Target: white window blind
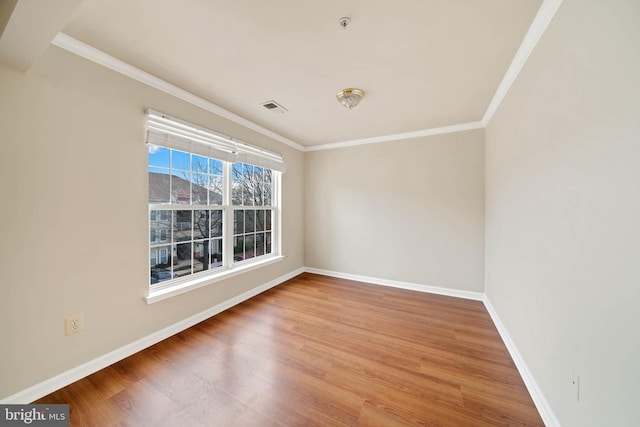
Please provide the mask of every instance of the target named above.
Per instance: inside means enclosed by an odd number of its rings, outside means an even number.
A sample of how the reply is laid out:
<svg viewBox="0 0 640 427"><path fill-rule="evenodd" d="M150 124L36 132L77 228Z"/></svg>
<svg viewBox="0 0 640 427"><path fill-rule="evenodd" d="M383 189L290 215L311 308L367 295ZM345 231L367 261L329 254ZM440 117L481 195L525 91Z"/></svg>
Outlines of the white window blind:
<svg viewBox="0 0 640 427"><path fill-rule="evenodd" d="M153 110L149 108L146 112L147 118L147 143L166 147L214 158L225 161L246 163L284 173L286 168L281 154L275 153L209 130Z"/></svg>

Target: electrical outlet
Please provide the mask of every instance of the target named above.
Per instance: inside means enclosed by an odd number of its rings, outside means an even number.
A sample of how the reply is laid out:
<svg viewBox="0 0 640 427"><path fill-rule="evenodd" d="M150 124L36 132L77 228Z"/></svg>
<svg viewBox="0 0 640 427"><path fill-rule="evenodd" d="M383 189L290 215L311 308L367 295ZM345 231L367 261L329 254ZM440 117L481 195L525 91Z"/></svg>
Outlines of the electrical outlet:
<svg viewBox="0 0 640 427"><path fill-rule="evenodd" d="M79 332L84 329L84 323L83 314L78 314L65 318L65 335L71 335Z"/></svg>

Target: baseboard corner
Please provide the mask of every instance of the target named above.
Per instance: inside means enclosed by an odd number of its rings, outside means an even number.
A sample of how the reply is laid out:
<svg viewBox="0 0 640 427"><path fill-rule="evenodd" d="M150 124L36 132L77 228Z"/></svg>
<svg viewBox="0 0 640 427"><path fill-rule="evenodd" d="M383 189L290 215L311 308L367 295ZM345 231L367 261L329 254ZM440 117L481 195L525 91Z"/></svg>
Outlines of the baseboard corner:
<svg viewBox="0 0 640 427"><path fill-rule="evenodd" d="M536 381L533 375L527 366L524 359L520 353L496 311L487 295L484 293L483 303L502 339L523 380L528 391L543 421L547 427L561 427L561 426L550 405Z"/></svg>

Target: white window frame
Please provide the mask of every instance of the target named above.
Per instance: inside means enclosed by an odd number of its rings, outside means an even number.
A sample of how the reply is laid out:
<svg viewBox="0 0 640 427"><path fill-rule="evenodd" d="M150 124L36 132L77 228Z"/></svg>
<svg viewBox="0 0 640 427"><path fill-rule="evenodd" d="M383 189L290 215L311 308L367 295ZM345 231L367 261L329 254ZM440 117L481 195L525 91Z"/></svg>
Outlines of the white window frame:
<svg viewBox="0 0 640 427"><path fill-rule="evenodd" d="M198 272L151 285L146 299L147 303L155 302L232 277L236 275L283 260L281 241L281 176L285 169L282 156L231 138L219 134L152 110L147 110L147 143L211 158L223 161L223 199L220 205L207 204L203 205L161 203L149 204L149 237L151 221L151 211L206 210L221 210L223 217L222 241L223 245L223 257L218 268ZM234 210L243 208L271 210L271 253L239 261L234 261ZM239 162L249 164L272 170L272 200L270 206L245 206L232 204L232 165ZM155 249L159 260L161 247L169 246L169 258L173 257L173 249L175 242L170 238L166 245L157 241L148 243L149 251ZM215 240L210 237L208 241ZM191 250L193 257L193 246Z"/></svg>

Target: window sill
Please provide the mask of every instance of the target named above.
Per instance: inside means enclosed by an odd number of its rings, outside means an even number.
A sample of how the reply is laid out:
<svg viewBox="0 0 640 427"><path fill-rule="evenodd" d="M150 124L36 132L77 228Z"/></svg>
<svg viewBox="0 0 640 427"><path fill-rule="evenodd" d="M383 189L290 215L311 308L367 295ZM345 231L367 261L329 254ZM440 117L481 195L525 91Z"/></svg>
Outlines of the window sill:
<svg viewBox="0 0 640 427"><path fill-rule="evenodd" d="M266 258L266 259L244 265L236 265L233 269L227 270L211 275L206 276L191 280L168 287L155 290L151 289L145 299L148 305L160 301L212 284L258 268L263 267L281 261L285 256L278 255Z"/></svg>

